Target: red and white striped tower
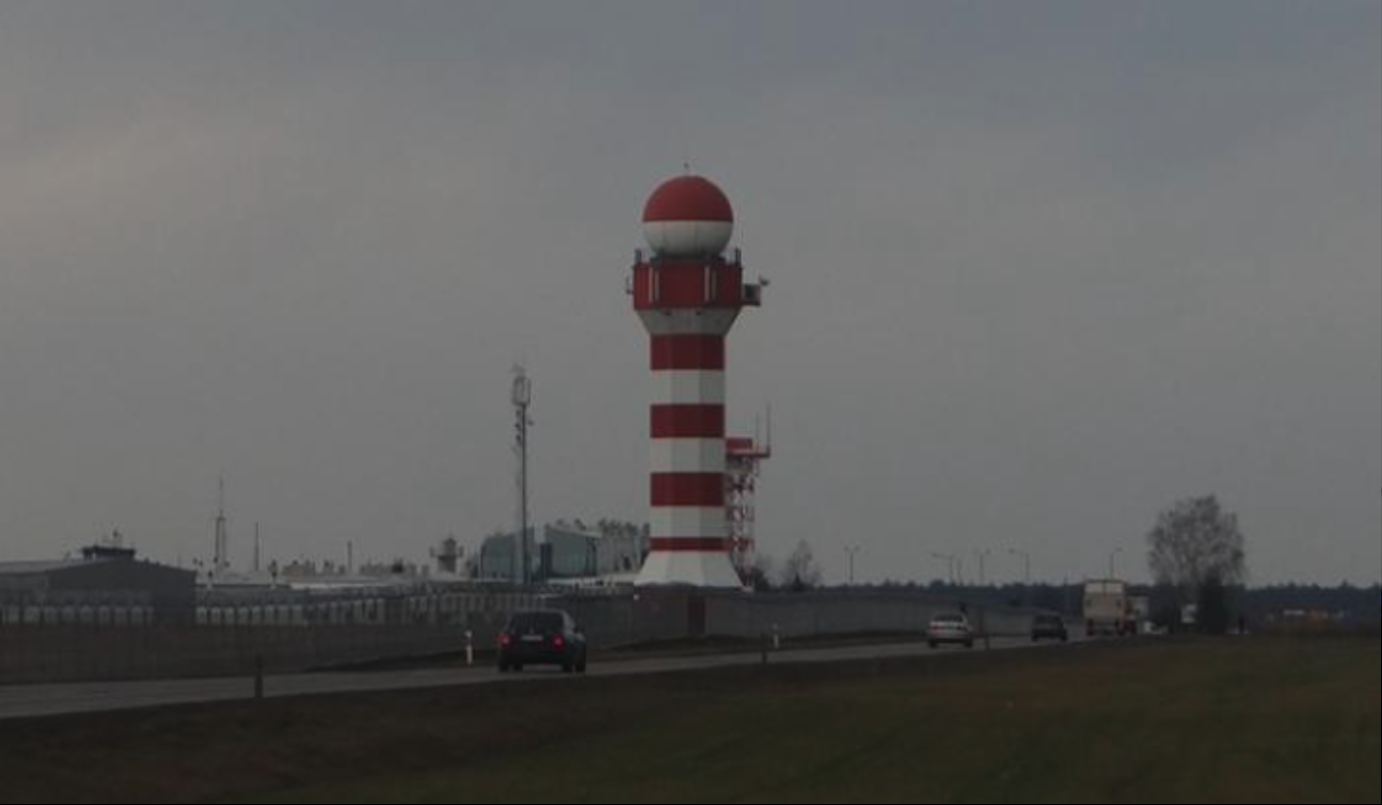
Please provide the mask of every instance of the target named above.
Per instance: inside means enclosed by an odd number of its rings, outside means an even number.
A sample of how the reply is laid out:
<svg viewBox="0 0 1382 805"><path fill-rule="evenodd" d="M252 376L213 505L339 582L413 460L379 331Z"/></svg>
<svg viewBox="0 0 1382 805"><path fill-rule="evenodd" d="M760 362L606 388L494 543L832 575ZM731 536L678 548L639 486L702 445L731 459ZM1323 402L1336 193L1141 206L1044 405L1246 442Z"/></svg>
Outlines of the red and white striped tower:
<svg viewBox="0 0 1382 805"><path fill-rule="evenodd" d="M636 584L640 586L675 585L734 589L743 585L732 564L726 509L726 337L743 308L761 304L762 286L745 284L738 254L727 260L725 253L733 233L733 210L724 192L705 178L687 175L665 182L648 200L644 215L645 236L652 249L651 259L638 258L633 273L634 306L651 337L651 367L654 381L651 411L651 550Z"/></svg>

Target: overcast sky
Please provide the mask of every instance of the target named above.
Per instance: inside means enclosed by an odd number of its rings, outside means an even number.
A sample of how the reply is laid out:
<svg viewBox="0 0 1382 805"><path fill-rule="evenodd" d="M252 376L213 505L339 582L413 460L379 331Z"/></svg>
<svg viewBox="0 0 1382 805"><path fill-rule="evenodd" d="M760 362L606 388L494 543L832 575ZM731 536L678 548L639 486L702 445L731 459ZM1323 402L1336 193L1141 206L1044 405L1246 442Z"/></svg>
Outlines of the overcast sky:
<svg viewBox="0 0 1382 805"><path fill-rule="evenodd" d="M261 522L269 556L357 556L418 558L450 531L469 541L513 520L509 368L523 359L535 377L535 517L647 517L647 339L623 291L646 194L688 161L730 193L748 268L773 279L765 308L745 314L731 338L731 419L741 431L771 402L778 453L766 469L759 510L762 548L780 557L804 537L839 579L845 544L860 543L863 579L935 577L933 554L991 549L990 577L1015 577L1011 547L1031 551L1038 577L1099 575L1121 545L1120 571L1144 574L1143 539L1159 510L1186 496L1214 493L1242 518L1254 581L1376 582L1382 562L1382 7L1370 2L947 2L853 3L68 2L0 0L0 559L52 558L117 526L157 559L209 555L218 474L226 476L238 562L247 563L253 523Z"/></svg>

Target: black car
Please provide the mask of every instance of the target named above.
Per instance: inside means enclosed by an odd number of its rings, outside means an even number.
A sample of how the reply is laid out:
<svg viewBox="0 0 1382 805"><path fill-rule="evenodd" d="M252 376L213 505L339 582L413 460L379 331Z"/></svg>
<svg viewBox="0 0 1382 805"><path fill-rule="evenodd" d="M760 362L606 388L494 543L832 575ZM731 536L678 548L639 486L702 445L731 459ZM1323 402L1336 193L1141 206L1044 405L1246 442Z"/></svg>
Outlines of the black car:
<svg viewBox="0 0 1382 805"><path fill-rule="evenodd" d="M1056 615L1038 615L1033 621L1031 636L1033 642L1039 642L1043 640L1052 640L1064 643L1069 641L1069 632L1063 619Z"/></svg>
<svg viewBox="0 0 1382 805"><path fill-rule="evenodd" d="M521 671L528 665L556 665L567 673L586 673L588 655L587 642L583 631L567 613L555 610L519 612L512 617L499 637L498 666L499 672Z"/></svg>

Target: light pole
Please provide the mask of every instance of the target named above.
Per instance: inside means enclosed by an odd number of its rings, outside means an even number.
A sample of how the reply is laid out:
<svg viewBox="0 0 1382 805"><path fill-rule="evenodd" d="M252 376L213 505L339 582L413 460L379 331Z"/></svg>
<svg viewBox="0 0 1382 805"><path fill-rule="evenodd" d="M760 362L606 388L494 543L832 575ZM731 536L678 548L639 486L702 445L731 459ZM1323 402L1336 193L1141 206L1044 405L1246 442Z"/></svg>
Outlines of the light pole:
<svg viewBox="0 0 1382 805"><path fill-rule="evenodd" d="M1109 580L1116 580L1117 576L1117 559L1124 551L1124 547L1120 546L1110 553L1109 562Z"/></svg>
<svg viewBox="0 0 1382 805"><path fill-rule="evenodd" d="M1025 551L1017 548L1010 548L1009 552L1012 556L1021 558L1024 563L1023 583L1021 597L1021 602L1025 605L1030 605L1030 597L1032 582L1032 558L1030 552Z"/></svg>
<svg viewBox="0 0 1382 805"><path fill-rule="evenodd" d="M977 559L979 576L978 580L981 587L986 586L987 582L986 573L986 561L992 554L991 549L974 549L974 554Z"/></svg>
<svg viewBox="0 0 1382 805"><path fill-rule="evenodd" d="M856 582L855 571L856 557L862 550L862 545L845 546L844 551L848 559L849 585L852 589Z"/></svg>
<svg viewBox="0 0 1382 805"><path fill-rule="evenodd" d="M953 586L956 582L956 567L957 557L953 555L944 554L937 552L933 552L932 557L939 561L948 562L949 571L949 581Z"/></svg>
<svg viewBox="0 0 1382 805"><path fill-rule="evenodd" d="M1030 553L1016 548L1011 548L1009 551L1010 555L1020 558L1024 561L1024 586L1030 587L1032 582L1032 558Z"/></svg>

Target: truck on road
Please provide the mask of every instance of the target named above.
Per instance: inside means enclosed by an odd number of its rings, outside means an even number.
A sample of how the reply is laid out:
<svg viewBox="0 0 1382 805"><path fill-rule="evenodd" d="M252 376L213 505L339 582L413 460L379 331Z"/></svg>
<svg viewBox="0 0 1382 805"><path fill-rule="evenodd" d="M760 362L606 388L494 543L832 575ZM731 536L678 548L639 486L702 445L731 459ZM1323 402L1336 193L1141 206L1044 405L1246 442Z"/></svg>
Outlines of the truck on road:
<svg viewBox="0 0 1382 805"><path fill-rule="evenodd" d="M1083 607L1086 632L1088 637L1107 636L1136 636L1138 629L1138 619L1135 605L1126 583L1119 580L1108 579L1086 581Z"/></svg>

